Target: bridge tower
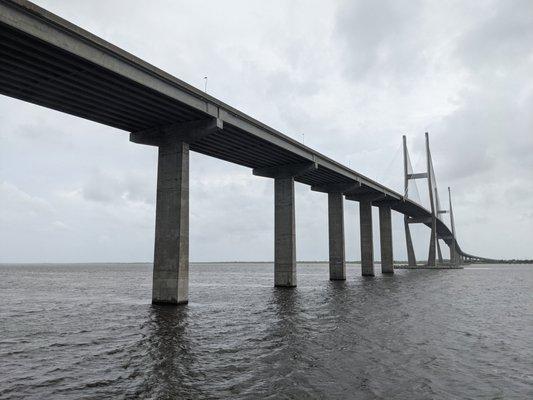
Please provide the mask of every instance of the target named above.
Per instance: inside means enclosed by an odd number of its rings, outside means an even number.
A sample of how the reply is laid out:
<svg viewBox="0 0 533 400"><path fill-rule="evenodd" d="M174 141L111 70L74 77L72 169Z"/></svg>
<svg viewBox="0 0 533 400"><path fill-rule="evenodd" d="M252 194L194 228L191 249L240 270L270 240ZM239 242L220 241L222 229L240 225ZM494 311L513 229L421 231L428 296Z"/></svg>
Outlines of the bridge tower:
<svg viewBox="0 0 533 400"><path fill-rule="evenodd" d="M416 223L423 223L431 228L427 266L432 267L437 266L437 255L438 257L438 263L442 265L444 262L437 232L437 215L448 212L441 209L436 183L429 143L429 136L427 131L425 137L426 161L426 172L418 173L409 173L409 167L410 163L406 140L406 136L403 135L404 178L404 196L408 197L408 185L410 180L423 179L427 179L431 214L430 218L411 218L405 215L404 220L407 250L408 262L409 266L417 266L409 224Z"/></svg>
<svg viewBox="0 0 533 400"><path fill-rule="evenodd" d="M407 249L408 265L416 267L417 265L412 239L410 231L409 221L409 217L406 215L404 215L404 220L406 243ZM409 179L413 179L411 173L411 178L408 169L408 153L406 140L406 136L403 134L403 150L404 172L404 196L407 197L408 195L408 189Z"/></svg>
<svg viewBox="0 0 533 400"><path fill-rule="evenodd" d="M453 211L451 195L451 190L448 186L449 207L450 221L452 233L452 243L450 247L450 261L451 265L456 266L460 264L460 260L457 253L457 243Z"/></svg>

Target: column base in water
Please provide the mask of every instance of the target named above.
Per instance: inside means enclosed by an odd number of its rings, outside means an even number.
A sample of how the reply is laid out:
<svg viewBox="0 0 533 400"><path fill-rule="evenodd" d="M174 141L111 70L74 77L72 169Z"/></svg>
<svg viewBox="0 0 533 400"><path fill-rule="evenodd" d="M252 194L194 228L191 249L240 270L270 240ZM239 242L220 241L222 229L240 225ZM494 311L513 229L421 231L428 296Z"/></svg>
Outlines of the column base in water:
<svg viewBox="0 0 533 400"><path fill-rule="evenodd" d="M372 225L372 205L371 201L364 200L359 202L360 216L360 228L361 250L361 267L363 276L374 276L373 242Z"/></svg>
<svg viewBox="0 0 533 400"><path fill-rule="evenodd" d="M159 146L157 186L155 247L154 256L152 304L184 304L188 302L189 253L189 144L182 142L163 144Z"/></svg>
<svg viewBox="0 0 533 400"><path fill-rule="evenodd" d="M329 272L330 280L346 280L345 246L344 235L344 221L343 198L343 194L339 192L328 193L328 213L329 235Z"/></svg>
<svg viewBox="0 0 533 400"><path fill-rule="evenodd" d="M389 205L385 206L379 206L380 228L380 238L381 260L381 265L382 273L394 273L393 258L392 228L391 213L391 209Z"/></svg>
<svg viewBox="0 0 533 400"><path fill-rule="evenodd" d="M287 178L275 178L275 254L274 277L276 287L295 287L297 283L296 264L295 227L295 208L294 179L292 176Z"/></svg>

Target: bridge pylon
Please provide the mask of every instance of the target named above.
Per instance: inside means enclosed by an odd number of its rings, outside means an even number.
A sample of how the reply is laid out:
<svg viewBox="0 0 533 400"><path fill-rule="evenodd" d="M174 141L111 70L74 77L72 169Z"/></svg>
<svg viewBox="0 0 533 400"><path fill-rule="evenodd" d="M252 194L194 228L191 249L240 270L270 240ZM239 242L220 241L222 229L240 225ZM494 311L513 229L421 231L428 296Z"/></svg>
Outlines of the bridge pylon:
<svg viewBox="0 0 533 400"><path fill-rule="evenodd" d="M409 217L406 215L404 215L404 222L405 232L407 251L408 262L408 266L412 267L416 267L417 263L412 240L409 223ZM404 196L408 196L408 187L410 176L408 169L408 153L407 146L406 137L407 136L403 135L403 150L404 172Z"/></svg>
<svg viewBox="0 0 533 400"><path fill-rule="evenodd" d="M449 207L450 221L452 233L452 243L450 247L450 262L453 266L457 266L461 264L460 258L457 251L457 243L455 226L453 210L452 203L451 194L451 190L448 186Z"/></svg>
<svg viewBox="0 0 533 400"><path fill-rule="evenodd" d="M403 135L404 178L404 196L408 197L409 185L409 180L426 179L428 184L428 188L431 214L429 218L412 218L405 216L404 220L408 261L409 266L417 266L409 224L416 223L423 223L431 228L429 245L427 267L433 267L444 264L444 262L437 232L437 215L448 211L441 209L439 199L435 178L429 142L429 136L427 131L425 137L426 161L426 172L419 173L409 172L409 157L405 135Z"/></svg>

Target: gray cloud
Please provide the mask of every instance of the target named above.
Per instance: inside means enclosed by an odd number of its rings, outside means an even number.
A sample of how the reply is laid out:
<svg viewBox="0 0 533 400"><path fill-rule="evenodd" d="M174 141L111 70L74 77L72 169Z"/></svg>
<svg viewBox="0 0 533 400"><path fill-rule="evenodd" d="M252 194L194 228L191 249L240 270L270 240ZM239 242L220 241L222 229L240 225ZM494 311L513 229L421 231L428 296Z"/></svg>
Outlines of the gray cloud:
<svg viewBox="0 0 533 400"><path fill-rule="evenodd" d="M153 188L153 174L147 174L140 171L120 171L117 173L111 173L97 168L94 169L81 189L81 195L87 200L106 203L117 202L142 202L154 206L155 202L155 194Z"/></svg>
<svg viewBox="0 0 533 400"><path fill-rule="evenodd" d="M510 70L525 66L524 62L532 53L533 31L531 27L533 23L533 4L527 0L519 0L511 2L505 1L494 2L485 7L485 19L478 25L472 27L465 34L457 49L459 55L463 62L474 70L494 74L508 75Z"/></svg>
<svg viewBox="0 0 533 400"><path fill-rule="evenodd" d="M379 1L344 1L340 7L336 27L338 33L341 40L341 50L344 54L343 59L347 61L344 65L346 74L353 79L360 80L372 78L373 82L408 76L421 69L427 58L421 48L423 40L421 33L422 23L422 4L418 1L401 2L392 0L381 0Z"/></svg>

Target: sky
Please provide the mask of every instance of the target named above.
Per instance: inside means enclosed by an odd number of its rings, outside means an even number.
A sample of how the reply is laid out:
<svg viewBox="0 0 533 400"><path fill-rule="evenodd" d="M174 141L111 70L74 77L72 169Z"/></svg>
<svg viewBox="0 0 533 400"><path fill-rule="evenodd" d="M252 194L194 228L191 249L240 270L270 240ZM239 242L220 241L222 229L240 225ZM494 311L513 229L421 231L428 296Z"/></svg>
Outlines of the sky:
<svg viewBox="0 0 533 400"><path fill-rule="evenodd" d="M361 173L399 191L403 192L402 135L406 134L414 172L425 172L424 132L429 132L435 171L444 207L447 187L451 186L458 240L465 252L491 258L533 258L533 1L471 1L308 1L129 1L38 0L34 2L202 90L207 76L208 93ZM0 95L0 262L118 262L153 260L157 153L153 147L129 143L129 133ZM273 180L254 176L250 169L191 152L190 167L190 257L192 261L273 260ZM302 260L328 260L327 196L296 183L296 215L297 259ZM351 260L360 258L358 203L345 201L346 257ZM394 259L406 259L403 216L393 216ZM417 259L427 258L429 229L413 225ZM419 180L408 194L428 207L426 181ZM378 212L374 212L375 255L379 259Z"/></svg>

